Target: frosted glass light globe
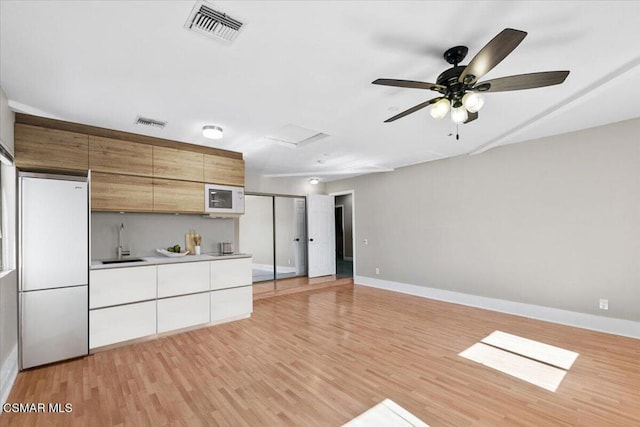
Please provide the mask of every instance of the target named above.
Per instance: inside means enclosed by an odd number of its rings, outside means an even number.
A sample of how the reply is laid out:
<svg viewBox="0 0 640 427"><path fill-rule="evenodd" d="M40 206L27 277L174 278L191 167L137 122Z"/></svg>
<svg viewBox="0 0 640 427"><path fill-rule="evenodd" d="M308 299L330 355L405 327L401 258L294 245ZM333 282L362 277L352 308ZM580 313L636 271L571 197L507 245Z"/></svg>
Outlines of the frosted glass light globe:
<svg viewBox="0 0 640 427"><path fill-rule="evenodd" d="M455 123L462 123L466 121L468 117L468 113L464 106L459 106L461 107L453 108L451 110L451 120Z"/></svg>
<svg viewBox="0 0 640 427"><path fill-rule="evenodd" d="M462 97L462 102L464 106L469 112L476 113L481 109L484 104L484 98L482 94L474 92L468 92Z"/></svg>
<svg viewBox="0 0 640 427"><path fill-rule="evenodd" d="M450 106L450 102L447 98L443 98L432 105L430 109L430 115L435 119L442 119L449 112Z"/></svg>

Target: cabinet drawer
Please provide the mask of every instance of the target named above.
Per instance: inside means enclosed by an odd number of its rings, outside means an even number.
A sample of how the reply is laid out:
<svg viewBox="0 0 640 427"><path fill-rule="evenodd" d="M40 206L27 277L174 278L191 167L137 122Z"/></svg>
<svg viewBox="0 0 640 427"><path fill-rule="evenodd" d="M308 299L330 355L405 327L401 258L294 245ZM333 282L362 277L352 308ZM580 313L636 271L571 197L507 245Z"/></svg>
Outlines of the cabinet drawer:
<svg viewBox="0 0 640 427"><path fill-rule="evenodd" d="M100 270L92 270L90 273L90 309L140 301L156 299L156 266L144 266L142 267L135 267L119 268Z"/></svg>
<svg viewBox="0 0 640 427"><path fill-rule="evenodd" d="M162 265L158 265L158 297L160 298L179 295L183 295L192 293L205 291L209 289L209 262L190 262L185 263Z"/></svg>
<svg viewBox="0 0 640 427"><path fill-rule="evenodd" d="M245 286L243 287L213 291L210 294L211 303L210 307L211 313L211 322L218 322L233 317L250 314L253 310L253 297L252 286Z"/></svg>
<svg viewBox="0 0 640 427"><path fill-rule="evenodd" d="M158 300L158 333L161 333L209 322L209 310L210 302L209 293L197 294Z"/></svg>
<svg viewBox="0 0 640 427"><path fill-rule="evenodd" d="M251 285L252 283L252 258L243 258L241 259L222 260L210 262L211 266L211 290Z"/></svg>
<svg viewBox="0 0 640 427"><path fill-rule="evenodd" d="M146 302L93 310L89 311L90 335L90 348L95 348L120 342L156 334L156 301Z"/></svg>

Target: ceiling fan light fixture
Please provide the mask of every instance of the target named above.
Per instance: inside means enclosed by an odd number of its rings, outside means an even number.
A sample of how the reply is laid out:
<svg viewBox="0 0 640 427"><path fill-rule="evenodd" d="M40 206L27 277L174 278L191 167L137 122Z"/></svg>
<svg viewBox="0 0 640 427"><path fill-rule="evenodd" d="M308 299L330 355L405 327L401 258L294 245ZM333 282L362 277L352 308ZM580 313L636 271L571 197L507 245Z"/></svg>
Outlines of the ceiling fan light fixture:
<svg viewBox="0 0 640 427"><path fill-rule="evenodd" d="M469 112L476 113L481 109L484 104L484 97L482 94L474 92L468 92L462 97L462 102L464 106Z"/></svg>
<svg viewBox="0 0 640 427"><path fill-rule="evenodd" d="M461 107L456 107L451 109L451 120L455 123L461 123L465 122L468 118L468 113L465 107L463 106L459 106Z"/></svg>
<svg viewBox="0 0 640 427"><path fill-rule="evenodd" d="M430 115L435 119L441 119L446 116L450 109L450 102L447 98L443 98L432 105L430 109Z"/></svg>
<svg viewBox="0 0 640 427"><path fill-rule="evenodd" d="M221 139L223 136L223 130L221 127L213 125L207 125L202 128L202 133L204 137L211 139Z"/></svg>

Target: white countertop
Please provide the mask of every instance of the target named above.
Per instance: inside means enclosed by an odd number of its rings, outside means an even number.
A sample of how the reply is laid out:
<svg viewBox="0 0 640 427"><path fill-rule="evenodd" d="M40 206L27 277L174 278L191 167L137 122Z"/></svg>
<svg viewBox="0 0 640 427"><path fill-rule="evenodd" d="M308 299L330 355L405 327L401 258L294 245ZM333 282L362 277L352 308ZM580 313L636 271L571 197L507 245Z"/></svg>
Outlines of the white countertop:
<svg viewBox="0 0 640 427"><path fill-rule="evenodd" d="M165 264L190 262L211 261L244 258L250 258L251 254L242 254L225 255L188 255L181 257L167 257L163 256L139 257L130 256L129 258L134 259L139 258L144 261L108 264L102 264L102 260L92 260L91 265L92 270L120 268Z"/></svg>

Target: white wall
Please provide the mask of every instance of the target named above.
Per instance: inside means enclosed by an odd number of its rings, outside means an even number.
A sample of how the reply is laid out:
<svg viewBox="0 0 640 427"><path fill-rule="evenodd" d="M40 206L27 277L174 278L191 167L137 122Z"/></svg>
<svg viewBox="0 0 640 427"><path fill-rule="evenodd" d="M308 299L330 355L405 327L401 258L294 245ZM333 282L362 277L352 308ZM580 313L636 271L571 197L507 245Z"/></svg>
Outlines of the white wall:
<svg viewBox="0 0 640 427"><path fill-rule="evenodd" d="M16 244L16 194L15 167L2 164L0 178L2 206L2 271L0 275L0 404L6 400L17 374L18 363L17 346L17 328L18 324L17 303ZM5 149L13 155L14 145L13 129L14 123L14 113L9 110L7 98L4 92L0 87L0 139Z"/></svg>
<svg viewBox="0 0 640 427"><path fill-rule="evenodd" d="M282 178L266 178L250 170L245 170L245 192L291 195L325 194L326 185L322 182L316 185L309 184L309 177L303 178L294 177Z"/></svg>
<svg viewBox="0 0 640 427"><path fill-rule="evenodd" d="M13 156L14 152L14 113L9 109L7 96L2 88L0 86L0 140L2 144Z"/></svg>
<svg viewBox="0 0 640 427"><path fill-rule="evenodd" d="M363 281L369 278L424 287L638 322L640 315L640 119L635 119L614 124L498 148L476 156L462 156L398 169L394 172L370 175L327 184L328 192L355 189L357 233L356 240L357 270ZM609 299L609 311L598 310L599 298ZM380 275L375 275L375 267L380 268Z"/></svg>

